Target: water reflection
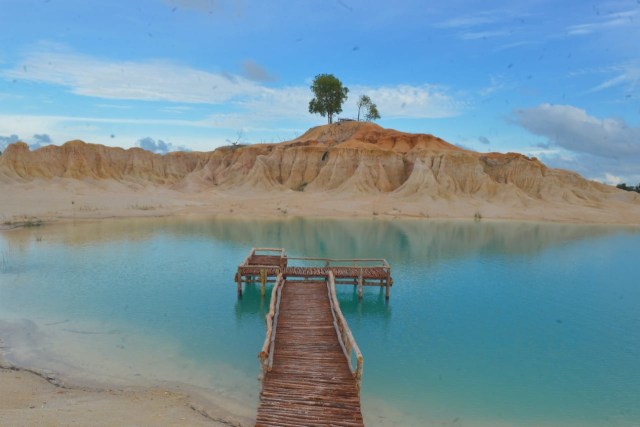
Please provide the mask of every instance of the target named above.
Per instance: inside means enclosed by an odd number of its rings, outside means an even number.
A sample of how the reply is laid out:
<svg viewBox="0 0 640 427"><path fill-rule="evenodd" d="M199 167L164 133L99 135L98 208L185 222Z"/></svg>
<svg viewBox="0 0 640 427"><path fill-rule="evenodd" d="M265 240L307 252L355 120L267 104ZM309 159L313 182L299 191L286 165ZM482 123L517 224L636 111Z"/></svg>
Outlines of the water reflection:
<svg viewBox="0 0 640 427"><path fill-rule="evenodd" d="M5 258L12 252L21 253L43 241L75 246L122 240L141 241L167 234L174 238L208 238L246 248L257 246L285 247L290 255L341 258L364 257L384 257L395 263L425 262L432 263L481 253L522 255L539 253L547 248L585 239L610 235L614 233L638 233L640 229L609 226L531 223L401 220L345 220L292 218L263 220L224 218L181 220L161 218L157 219L135 219L104 221L92 223L64 224L46 226L41 228L17 230L0 234L0 240L3 244Z"/></svg>
<svg viewBox="0 0 640 427"><path fill-rule="evenodd" d="M266 295L262 296L260 292L260 284L250 283L243 285L243 293L242 297L238 297L235 306L235 313L236 319L239 323L247 316L253 317L258 316L264 318L269 310L270 298L271 292L273 285L267 285L266 290L267 290ZM233 284L229 286L236 286Z"/></svg>
<svg viewBox="0 0 640 427"><path fill-rule="evenodd" d="M356 287L351 285L338 285L337 294L341 304L341 309L346 316L354 315L368 317L378 317L387 320L391 317L391 313L392 301L385 299L385 292L384 287L372 287L366 288L362 300L359 300Z"/></svg>

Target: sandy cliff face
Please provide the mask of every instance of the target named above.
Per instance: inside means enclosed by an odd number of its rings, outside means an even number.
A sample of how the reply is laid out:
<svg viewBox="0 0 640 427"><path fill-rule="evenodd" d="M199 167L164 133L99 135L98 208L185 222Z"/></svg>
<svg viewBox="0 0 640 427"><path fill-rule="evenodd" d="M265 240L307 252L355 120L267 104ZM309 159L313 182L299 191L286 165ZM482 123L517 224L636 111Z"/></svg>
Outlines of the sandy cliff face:
<svg viewBox="0 0 640 427"><path fill-rule="evenodd" d="M26 144L21 142L10 145L0 157L0 178L4 181L28 181L37 178L51 178L55 177L81 179L89 178L139 181L160 184L170 184L179 182L189 173L201 167L206 163L209 155L204 153L173 153L163 156L138 148L124 149L91 144L76 140L68 142L61 146L47 146L32 152Z"/></svg>
<svg viewBox="0 0 640 427"><path fill-rule="evenodd" d="M182 152L159 155L137 148L127 150L75 141L69 142L60 147L48 146L32 152L25 143L12 144L0 157L0 183L28 182L38 178L49 179L57 177L81 180L91 179L159 185L184 192L195 193L214 188L226 192L284 192L325 193L358 197L381 195L412 201L429 200L482 200L526 208L540 201L599 207L611 201L640 203L638 196L587 180L574 173L548 168L536 159L515 153L478 153L461 149L431 135L406 133L385 129L373 124L353 122L313 128L297 139L279 144L261 144L238 147L223 147L209 153Z"/></svg>

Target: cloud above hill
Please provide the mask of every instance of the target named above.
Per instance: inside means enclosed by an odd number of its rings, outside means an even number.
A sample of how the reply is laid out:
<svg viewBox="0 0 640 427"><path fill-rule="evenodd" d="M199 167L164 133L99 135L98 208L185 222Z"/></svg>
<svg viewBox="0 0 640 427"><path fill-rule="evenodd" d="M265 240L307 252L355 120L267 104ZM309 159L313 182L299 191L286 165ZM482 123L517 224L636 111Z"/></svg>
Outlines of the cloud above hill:
<svg viewBox="0 0 640 427"><path fill-rule="evenodd" d="M586 175L594 178L607 175L616 176L621 175L635 179L640 176L640 127L629 126L623 119L607 118L602 119L589 115L585 110L569 105L559 105L543 104L533 108L516 110L513 114L513 121L533 134L544 137L550 146L558 147L574 154L574 160L567 160L566 156L562 157L547 157L549 162L559 166L568 167L580 171L590 171Z"/></svg>
<svg viewBox="0 0 640 427"><path fill-rule="evenodd" d="M274 81L276 76L252 60L243 62L243 75L203 70L165 60L123 61L100 58L73 52L64 46L47 43L27 53L16 66L0 73L6 78L22 81L42 83L65 87L73 94L104 99L220 105L232 110L221 114L246 115L252 118L267 115L271 117L309 117L308 103L312 95L308 85L271 87L263 84ZM359 93L367 93L374 99L383 117L406 118L433 118L450 117L458 114L462 103L446 87L430 84L412 85L402 84L379 86L356 86L343 82L351 89L349 102L355 104Z"/></svg>
<svg viewBox="0 0 640 427"><path fill-rule="evenodd" d="M192 151L186 147L182 146L175 146L174 144L166 142L160 139L156 140L150 137L146 137L138 140L138 146L146 150L160 154L165 154L169 152L176 151Z"/></svg>
<svg viewBox="0 0 640 427"><path fill-rule="evenodd" d="M11 144L20 140L19 136L15 134L13 134L6 136L0 135L0 151L4 151L6 147L10 144Z"/></svg>

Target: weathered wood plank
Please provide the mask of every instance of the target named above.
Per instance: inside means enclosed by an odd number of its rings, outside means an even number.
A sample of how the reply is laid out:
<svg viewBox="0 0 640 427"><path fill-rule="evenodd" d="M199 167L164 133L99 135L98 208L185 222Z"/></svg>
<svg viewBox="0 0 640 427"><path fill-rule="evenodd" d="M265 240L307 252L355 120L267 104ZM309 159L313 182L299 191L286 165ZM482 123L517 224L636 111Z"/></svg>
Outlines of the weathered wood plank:
<svg viewBox="0 0 640 427"><path fill-rule="evenodd" d="M273 363L271 369L265 376L256 421L256 426L363 426L363 422L357 385L339 342L335 328L326 282L287 282L282 286L276 336L273 348Z"/></svg>

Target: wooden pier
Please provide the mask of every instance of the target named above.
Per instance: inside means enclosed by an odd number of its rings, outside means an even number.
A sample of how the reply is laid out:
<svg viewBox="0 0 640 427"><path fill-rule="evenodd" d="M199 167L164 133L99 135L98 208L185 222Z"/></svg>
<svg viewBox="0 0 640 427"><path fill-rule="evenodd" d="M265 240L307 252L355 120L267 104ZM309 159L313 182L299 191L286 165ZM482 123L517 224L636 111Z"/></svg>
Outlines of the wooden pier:
<svg viewBox="0 0 640 427"><path fill-rule="evenodd" d="M384 260L341 260L310 258L287 258L284 249L255 248L239 267L236 277L240 297L242 290L242 283L260 281L263 291L267 282L273 282L269 311L266 317L266 337L260 354L262 388L256 420L256 426L364 426L360 403L360 387L363 369L363 357L343 315L336 294L336 284L356 284L361 297L363 286L385 286L387 297L392 283L389 264ZM322 262L322 266L306 265L289 265L290 260L311 264Z"/></svg>

